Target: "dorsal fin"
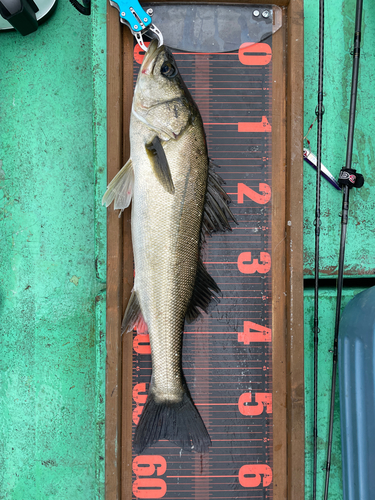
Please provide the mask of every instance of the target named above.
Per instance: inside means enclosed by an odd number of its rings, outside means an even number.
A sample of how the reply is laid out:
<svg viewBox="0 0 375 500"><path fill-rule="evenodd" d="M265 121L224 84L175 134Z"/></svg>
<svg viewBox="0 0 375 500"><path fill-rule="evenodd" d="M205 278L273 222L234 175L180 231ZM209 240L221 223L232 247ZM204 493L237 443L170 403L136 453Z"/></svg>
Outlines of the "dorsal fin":
<svg viewBox="0 0 375 500"><path fill-rule="evenodd" d="M219 297L221 293L220 289L213 278L210 275L205 268L202 261L199 260L197 268L196 279L192 296L186 315L186 319L187 323L190 323L196 319L201 313L201 311L207 312L208 307L212 299L219 303Z"/></svg>
<svg viewBox="0 0 375 500"><path fill-rule="evenodd" d="M206 235L213 232L231 230L229 219L238 224L228 205L231 199L222 187L224 182L214 169L216 166L211 160L209 166L206 197L202 221L202 227L200 241L201 246ZM186 316L186 320L189 324L196 319L201 313L201 311L207 312L208 306L213 298L218 303L221 292L215 281L206 270L201 259L198 264L195 284L190 304Z"/></svg>
<svg viewBox="0 0 375 500"><path fill-rule="evenodd" d="M155 136L153 140L149 143L145 145L146 150L151 164L154 171L155 175L166 191L171 194L174 194L175 190L168 162L165 153L164 149L158 136Z"/></svg>
<svg viewBox="0 0 375 500"><path fill-rule="evenodd" d="M221 185L224 184L223 179L215 172L214 168L219 166L215 165L210 159L209 165L206 197L202 223L201 240L201 244L204 240L206 235L213 232L231 230L231 227L229 221L230 219L237 224L236 220L228 205L232 201Z"/></svg>

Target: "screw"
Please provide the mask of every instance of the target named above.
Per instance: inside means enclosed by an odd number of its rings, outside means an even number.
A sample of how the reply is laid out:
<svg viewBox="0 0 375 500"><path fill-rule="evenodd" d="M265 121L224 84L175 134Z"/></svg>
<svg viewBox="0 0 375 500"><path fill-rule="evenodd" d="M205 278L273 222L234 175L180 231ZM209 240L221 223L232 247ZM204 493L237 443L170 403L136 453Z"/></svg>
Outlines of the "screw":
<svg viewBox="0 0 375 500"><path fill-rule="evenodd" d="M121 16L124 17L125 17L125 12L121 12Z"/></svg>
<svg viewBox="0 0 375 500"><path fill-rule="evenodd" d="M268 10L264 10L262 13L262 17L267 18L268 18L270 14Z"/></svg>
<svg viewBox="0 0 375 500"><path fill-rule="evenodd" d="M149 19L145 17L144 20L144 22L147 22L148 20Z"/></svg>
<svg viewBox="0 0 375 500"><path fill-rule="evenodd" d="M133 27L134 29L138 29L138 25L134 25Z"/></svg>
<svg viewBox="0 0 375 500"><path fill-rule="evenodd" d="M148 10L146 11L148 15L152 16L153 12L153 9L152 8L148 8L150 9L146 9Z"/></svg>
<svg viewBox="0 0 375 500"><path fill-rule="evenodd" d="M260 13L259 10L254 10L253 13L254 17L259 17Z"/></svg>

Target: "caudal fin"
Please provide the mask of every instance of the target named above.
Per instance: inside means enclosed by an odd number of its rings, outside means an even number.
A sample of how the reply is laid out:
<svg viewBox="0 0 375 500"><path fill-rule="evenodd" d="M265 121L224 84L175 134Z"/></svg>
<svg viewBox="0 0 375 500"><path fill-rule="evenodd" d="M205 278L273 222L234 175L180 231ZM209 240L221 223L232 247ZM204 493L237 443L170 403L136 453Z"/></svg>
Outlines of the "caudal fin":
<svg viewBox="0 0 375 500"><path fill-rule="evenodd" d="M184 393L183 400L179 403L157 403L152 393L150 393L136 429L133 441L134 451L138 454L161 439L166 439L173 442L186 451L194 451L199 453L203 453L207 452L212 443L204 423L188 394Z"/></svg>

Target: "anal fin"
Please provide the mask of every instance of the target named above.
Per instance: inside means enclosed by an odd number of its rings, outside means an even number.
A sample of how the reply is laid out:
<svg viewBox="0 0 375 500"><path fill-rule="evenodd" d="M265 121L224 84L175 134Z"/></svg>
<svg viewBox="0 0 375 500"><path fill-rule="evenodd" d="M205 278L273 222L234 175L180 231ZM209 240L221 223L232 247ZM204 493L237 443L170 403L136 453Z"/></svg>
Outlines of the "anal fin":
<svg viewBox="0 0 375 500"><path fill-rule="evenodd" d="M141 309L139 303L137 294L135 290L133 290L126 309L122 323L121 334L130 332L135 329L141 334L147 334L147 326L144 320Z"/></svg>

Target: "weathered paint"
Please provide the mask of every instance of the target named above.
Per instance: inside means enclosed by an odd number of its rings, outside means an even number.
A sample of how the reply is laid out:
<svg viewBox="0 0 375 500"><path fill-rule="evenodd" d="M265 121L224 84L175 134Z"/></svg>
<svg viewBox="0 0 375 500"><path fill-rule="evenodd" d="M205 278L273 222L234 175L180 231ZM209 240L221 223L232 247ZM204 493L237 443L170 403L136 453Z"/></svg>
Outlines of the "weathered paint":
<svg viewBox="0 0 375 500"><path fill-rule="evenodd" d="M56 14L35 33L24 38L14 33L1 33L0 74L1 127L0 132L0 322L2 353L0 364L0 498L38 500L42 498L87 500L104 497L104 439L105 295L101 293L105 279L105 213L99 203L105 187L106 126L105 121L105 3L95 0L91 18L81 16L66 2L60 1ZM371 50L374 39L374 4L368 3L365 7L354 157L355 165L366 177L366 185L359 191L352 190L346 261L348 275L375 274L372 253L374 233L372 187L375 181L372 165L374 160L372 82L374 78L374 62ZM326 15L325 76L323 162L336 177L345 160L345 154L352 60L349 49L352 44L355 2L334 1ZM321 311L318 491L322 492L328 422L331 349L334 320L334 291L322 291ZM322 180L322 275L329 276L337 273L337 252L340 230L341 194ZM317 80L318 14L316 1L305 0L305 131L315 118ZM311 498L312 360L312 294L306 291L305 328L306 352L306 498ZM315 172L305 165L305 265L307 276L313 271ZM332 500L341 498L341 462L337 404L330 492ZM316 146L316 124L309 136L314 153ZM344 294L344 305L358 290L347 290Z"/></svg>
<svg viewBox="0 0 375 500"><path fill-rule="evenodd" d="M374 225L374 150L373 138L375 129L373 94L375 63L372 52L375 39L375 3L364 2L360 67L353 158L353 166L365 176L365 186L359 190L351 189L350 208L345 259L345 274L358 277L375 276L374 240L375 236ZM356 1L333 0L325 10L324 114L323 121L322 162L336 178L345 162L352 69L352 58L350 51L353 44ZM332 364L332 352L335 320L336 292L335 287L320 291L319 312L319 325L321 331L319 335L318 428L318 459L317 498L323 498L328 432ZM322 277L333 277L337 276L340 234L342 195L322 178L321 187L321 253L320 268ZM305 134L314 120L317 101L318 73L318 44L319 6L317 1L305 0ZM312 498L313 430L313 290L305 290L305 366L306 498ZM304 254L305 275L312 278L314 273L315 203L316 172L305 163L304 170ZM341 451L338 392L336 392L336 406L334 422L333 449L329 496L330 500L342 500ZM346 304L361 289L344 289L342 307ZM317 128L316 122L308 137L311 142L311 149L316 154Z"/></svg>
<svg viewBox="0 0 375 500"><path fill-rule="evenodd" d="M320 328L318 353L318 439L317 443L318 449L317 474L317 498L323 498L327 452L328 433L330 406L330 397L332 374L332 353L334 333L336 302L336 290L333 288L320 290L319 322ZM314 343L313 338L314 322L314 291L310 289L305 291L305 421L306 443L306 456L305 499L312 498L313 470L313 397L314 393L313 372ZM329 495L330 500L342 500L342 477L340 416L338 385L337 379L335 403L333 442ZM342 308L356 295L364 289L344 289L342 301Z"/></svg>
<svg viewBox="0 0 375 500"><path fill-rule="evenodd" d="M105 264L105 212L100 212L95 201L105 188L105 2L95 3L92 17L83 17L67 2L60 1L54 16L30 36L22 37L16 33L0 33L0 99L1 105L0 158L2 162L0 174L0 338L2 349L0 364L0 497L15 500L67 499L88 500L104 498L104 437L105 301L102 269Z"/></svg>
<svg viewBox="0 0 375 500"><path fill-rule="evenodd" d="M375 4L365 1L363 15L361 52L353 158L353 165L365 178L365 186L358 190L352 188L350 196L350 208L345 261L345 273L352 276L375 275L375 262L373 249L375 244L375 220L373 216L375 205L373 190L375 183L375 175L373 167L375 160L374 144L375 124L374 116L373 83L375 76L375 61L373 55L373 48L375 41ZM322 150L322 162L336 178L345 162L352 72L352 57L350 53L354 38L355 0L346 1L334 0L325 11L324 78L324 106ZM321 274L325 277L337 275L340 234L342 194L322 178L321 207ZM318 3L312 0L305 0L305 134L315 118L315 110L317 103L318 71ZM304 217L305 275L314 275L314 248L315 228L313 224L315 216L315 195L316 173L309 165L305 164ZM308 137L311 142L311 150L316 154L317 132L316 122Z"/></svg>

